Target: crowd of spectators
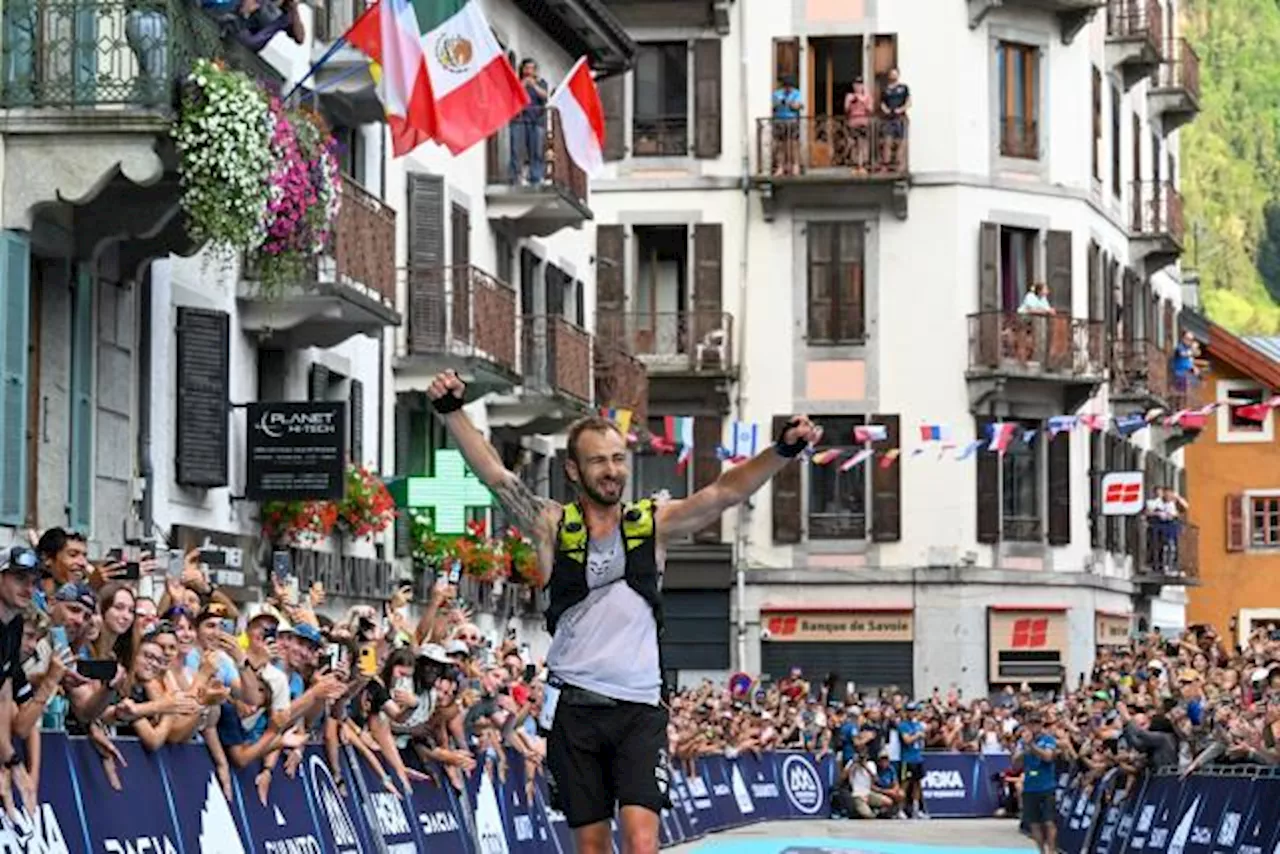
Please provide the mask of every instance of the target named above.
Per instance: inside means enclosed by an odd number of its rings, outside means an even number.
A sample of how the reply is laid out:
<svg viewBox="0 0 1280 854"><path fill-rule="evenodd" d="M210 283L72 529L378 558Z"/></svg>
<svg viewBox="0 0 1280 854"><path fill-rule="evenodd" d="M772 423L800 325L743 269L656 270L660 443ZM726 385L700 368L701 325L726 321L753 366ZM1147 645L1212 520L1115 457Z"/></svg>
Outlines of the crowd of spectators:
<svg viewBox="0 0 1280 854"><path fill-rule="evenodd" d="M0 615L6 642L0 694L0 795L11 812L13 787L32 809L39 778L40 730L61 730L87 737L98 750L108 782L118 790L128 789L128 775L113 736L134 736L149 752L183 741L206 744L225 793L231 794L231 768L260 767L254 781L263 804L276 774L295 775L306 743L323 743L333 776L343 785L340 749L350 745L392 792L427 783L463 786L463 774L489 760L504 777L509 757L521 756L532 771L542 763L546 747L534 724L542 694L539 666L512 636L494 643L484 637L452 585L435 584L430 600L412 609L413 586L401 587L383 607L355 606L336 620L324 615L325 591L318 585L300 595L288 579L276 578L265 601L240 608L211 582L198 549L162 562L149 554L90 563L83 536L54 528L26 545L0 552Z"/></svg>

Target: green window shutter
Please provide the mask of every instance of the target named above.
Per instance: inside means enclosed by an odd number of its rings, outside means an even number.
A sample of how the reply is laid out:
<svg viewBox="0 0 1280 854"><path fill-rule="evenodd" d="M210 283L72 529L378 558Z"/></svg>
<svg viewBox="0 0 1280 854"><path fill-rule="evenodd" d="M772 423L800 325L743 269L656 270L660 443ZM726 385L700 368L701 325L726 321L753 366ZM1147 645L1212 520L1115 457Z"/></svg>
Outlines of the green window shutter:
<svg viewBox="0 0 1280 854"><path fill-rule="evenodd" d="M0 316L0 523L18 526L26 524L28 362L30 245L25 235L7 230L0 233L0 307L4 308Z"/></svg>
<svg viewBox="0 0 1280 854"><path fill-rule="evenodd" d="M82 265L77 265L74 285L71 354L71 445L70 449L68 519L74 530L86 532L91 528L94 469L94 309L96 284L91 271Z"/></svg>

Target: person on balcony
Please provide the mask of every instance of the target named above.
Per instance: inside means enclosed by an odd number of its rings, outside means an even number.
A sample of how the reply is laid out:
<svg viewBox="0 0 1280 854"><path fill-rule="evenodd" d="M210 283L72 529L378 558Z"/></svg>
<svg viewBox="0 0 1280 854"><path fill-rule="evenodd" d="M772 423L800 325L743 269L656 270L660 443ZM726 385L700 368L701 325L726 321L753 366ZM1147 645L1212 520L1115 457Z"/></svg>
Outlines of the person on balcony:
<svg viewBox="0 0 1280 854"><path fill-rule="evenodd" d="M1034 355L1043 352L1048 318L1056 313L1049 300L1049 291L1047 285L1042 282L1031 282L1016 312L1021 317L1015 322L1011 320L1011 325L1015 327L1014 338L1014 351L1019 362L1039 361Z"/></svg>
<svg viewBox="0 0 1280 854"><path fill-rule="evenodd" d="M848 135L847 161L855 174L865 174L868 168L870 151L870 122L873 109L871 97L862 78L856 78L852 85L851 91L845 95L844 106Z"/></svg>
<svg viewBox="0 0 1280 854"><path fill-rule="evenodd" d="M1158 487L1154 495L1147 503L1145 513L1148 519L1148 536L1149 562L1152 568L1163 574L1176 574L1178 570L1178 542L1181 528L1180 515L1189 509L1189 503L1170 487Z"/></svg>
<svg viewBox="0 0 1280 854"><path fill-rule="evenodd" d="M1172 366L1176 391L1183 394L1187 393L1207 366L1207 362L1200 358L1201 354L1199 343L1192 332L1186 330L1175 347L1172 362Z"/></svg>
<svg viewBox="0 0 1280 854"><path fill-rule="evenodd" d="M521 82L529 98L529 104L511 121L510 174L514 184L540 186L545 178L545 143L547 131L546 103L549 96L548 83L538 75L538 66L534 59L522 60L520 67Z"/></svg>
<svg viewBox="0 0 1280 854"><path fill-rule="evenodd" d="M907 129L907 112L911 106L910 90L908 86L900 81L898 68L891 68L887 74L887 82L882 92L880 105L884 131L881 143L881 168L886 171L897 172L905 171L905 161L904 157Z"/></svg>
<svg viewBox="0 0 1280 854"><path fill-rule="evenodd" d="M773 175L791 174L799 175L801 170L799 157L800 119L804 108L803 99L793 76L784 74L780 79L779 87L772 95L773 143L774 147L773 168Z"/></svg>
<svg viewBox="0 0 1280 854"><path fill-rule="evenodd" d="M287 32L290 38L301 45L305 37L305 28L298 10L297 0L283 0L278 4L273 0L240 0L233 14L224 17L221 21L224 37L233 37L250 50L261 52L279 32Z"/></svg>

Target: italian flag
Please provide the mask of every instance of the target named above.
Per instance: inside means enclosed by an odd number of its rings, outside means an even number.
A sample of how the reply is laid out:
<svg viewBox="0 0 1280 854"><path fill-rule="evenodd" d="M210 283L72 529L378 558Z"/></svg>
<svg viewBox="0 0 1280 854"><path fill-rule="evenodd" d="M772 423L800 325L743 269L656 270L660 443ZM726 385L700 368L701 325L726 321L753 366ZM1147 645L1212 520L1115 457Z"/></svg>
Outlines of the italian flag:
<svg viewBox="0 0 1280 854"><path fill-rule="evenodd" d="M596 177L603 168L603 152L605 136L604 112L594 79L585 57L578 60L561 84L548 100L548 106L558 109L565 144L571 159L590 177Z"/></svg>
<svg viewBox="0 0 1280 854"><path fill-rule="evenodd" d="M529 103L528 95L494 35L477 0L411 0L422 34L421 41L431 102L431 138L457 155L497 132Z"/></svg>

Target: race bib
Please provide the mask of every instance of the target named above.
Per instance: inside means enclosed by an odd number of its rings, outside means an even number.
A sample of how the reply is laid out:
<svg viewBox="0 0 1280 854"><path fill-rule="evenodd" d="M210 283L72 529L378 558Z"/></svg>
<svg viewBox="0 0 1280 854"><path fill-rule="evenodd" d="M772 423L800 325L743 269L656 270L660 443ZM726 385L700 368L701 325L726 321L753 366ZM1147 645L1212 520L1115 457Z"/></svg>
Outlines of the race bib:
<svg viewBox="0 0 1280 854"><path fill-rule="evenodd" d="M559 687L553 685L549 682L544 685L542 707L537 720L539 727L544 731L550 734L561 692Z"/></svg>

